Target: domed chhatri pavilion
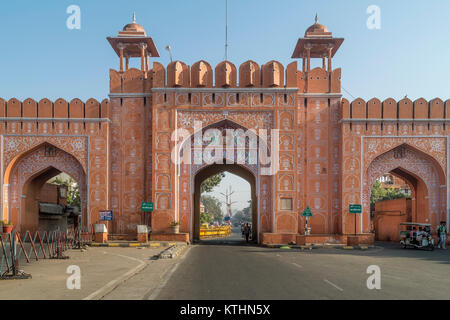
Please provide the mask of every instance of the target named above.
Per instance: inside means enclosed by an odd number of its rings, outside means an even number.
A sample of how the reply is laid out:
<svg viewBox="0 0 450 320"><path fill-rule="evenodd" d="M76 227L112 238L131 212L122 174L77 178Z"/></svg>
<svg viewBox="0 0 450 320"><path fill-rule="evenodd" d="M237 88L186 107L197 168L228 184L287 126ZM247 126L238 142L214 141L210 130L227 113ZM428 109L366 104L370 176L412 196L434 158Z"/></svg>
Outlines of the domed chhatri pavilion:
<svg viewBox="0 0 450 320"><path fill-rule="evenodd" d="M261 65L250 60L237 67L229 61L223 61L213 68L207 61L199 61L190 66L175 60L165 67L154 60L150 68L149 59L160 57L152 39L135 18L115 36L107 38L120 61L118 70L110 70L110 97L102 101L88 100L0 100L0 116L3 219L12 222L18 230L39 230L42 226L39 208L41 190L46 181L63 172L74 178L81 189L81 215L78 223L85 227L105 223L110 239L132 239L137 237L138 226L149 224L153 240L195 241L200 236L200 184L209 177L226 170L247 180L251 184L253 236L260 243L298 243L350 242L371 243L375 239L396 240L398 222L428 222L435 228L440 220L449 221L448 172L449 168L450 102L441 100L377 99L348 101L341 96L341 69L332 67L332 61L345 39L334 37L328 28L316 21L297 42L292 55L293 62L286 66L274 60ZM371 210L370 196L371 188L377 178L388 173L404 180L412 191L411 199L384 203ZM243 144L226 144L228 131L244 133ZM142 202L153 202L153 210L147 219L141 208ZM313 214L309 219L310 234L305 231L306 218L302 214L308 206ZM113 210L113 221L101 221L100 211ZM350 204L361 205L361 214L349 213ZM128 67L132 58L140 59L140 69ZM180 222L180 233L172 233L172 222ZM311 59L321 59L320 67L311 68Z"/></svg>

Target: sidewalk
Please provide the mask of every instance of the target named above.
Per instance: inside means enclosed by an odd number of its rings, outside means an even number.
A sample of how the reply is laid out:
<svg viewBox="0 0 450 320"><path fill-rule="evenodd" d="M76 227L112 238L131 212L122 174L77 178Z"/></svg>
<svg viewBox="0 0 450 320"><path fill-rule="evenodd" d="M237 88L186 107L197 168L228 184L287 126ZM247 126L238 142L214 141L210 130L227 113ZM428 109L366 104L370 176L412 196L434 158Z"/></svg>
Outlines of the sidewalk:
<svg viewBox="0 0 450 320"><path fill-rule="evenodd" d="M20 269L32 275L32 279L24 280L10 280L0 281L0 300L10 300L14 299L27 300L41 300L52 299L63 300L100 299L107 293L111 293L124 281L131 278L142 270L146 270L146 275L151 275L151 279L146 279L146 287L139 290L148 291L153 286L158 286L158 281L176 259L158 260L151 259L167 248L162 247L151 248L91 247L85 251L77 250L69 250L63 253L71 258L66 260L53 260L43 259L31 264L21 264ZM81 289L67 289L66 281L72 275L66 273L67 268L72 265L80 266L81 274ZM128 299L139 299L148 292L143 292L141 297L137 292L130 291L128 296L110 296L113 298Z"/></svg>

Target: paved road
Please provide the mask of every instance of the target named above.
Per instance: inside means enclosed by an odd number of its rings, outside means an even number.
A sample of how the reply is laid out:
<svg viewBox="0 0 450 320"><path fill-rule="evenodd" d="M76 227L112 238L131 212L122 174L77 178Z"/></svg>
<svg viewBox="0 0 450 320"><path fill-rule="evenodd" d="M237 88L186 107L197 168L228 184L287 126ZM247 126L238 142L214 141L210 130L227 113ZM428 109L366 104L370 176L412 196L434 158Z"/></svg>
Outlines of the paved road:
<svg viewBox="0 0 450 320"><path fill-rule="evenodd" d="M380 247L366 251L345 251L341 249L317 249L310 251L271 249L247 245L237 238L227 244L223 240L215 243L220 245L193 245L174 272L169 273L163 287L153 299L181 299L198 300L221 299L229 300L248 299L428 299L450 299L450 251L437 250L433 252L400 249L396 244L379 244ZM381 273L381 290L368 290L367 285L367 268L372 265L380 266ZM214 244L213 240L206 244Z"/></svg>

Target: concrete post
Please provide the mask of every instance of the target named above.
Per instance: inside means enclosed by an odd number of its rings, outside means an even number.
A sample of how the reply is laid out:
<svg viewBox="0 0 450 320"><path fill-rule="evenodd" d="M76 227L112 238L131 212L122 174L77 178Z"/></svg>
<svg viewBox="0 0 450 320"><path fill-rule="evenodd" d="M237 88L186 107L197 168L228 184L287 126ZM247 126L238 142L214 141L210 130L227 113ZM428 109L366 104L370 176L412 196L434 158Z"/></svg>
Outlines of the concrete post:
<svg viewBox="0 0 450 320"><path fill-rule="evenodd" d="M137 225L137 239L139 243L147 243L148 241L148 227L145 225Z"/></svg>
<svg viewBox="0 0 450 320"><path fill-rule="evenodd" d="M94 226L95 236L94 241L97 243L107 243L108 239L108 232L105 224L95 224Z"/></svg>

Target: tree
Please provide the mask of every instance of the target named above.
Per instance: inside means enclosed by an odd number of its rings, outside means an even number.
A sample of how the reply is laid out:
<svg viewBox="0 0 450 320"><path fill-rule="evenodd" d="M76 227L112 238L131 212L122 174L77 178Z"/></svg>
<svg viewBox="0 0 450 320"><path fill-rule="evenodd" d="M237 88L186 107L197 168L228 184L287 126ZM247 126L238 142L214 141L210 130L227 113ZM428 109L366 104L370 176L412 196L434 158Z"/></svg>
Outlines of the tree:
<svg viewBox="0 0 450 320"><path fill-rule="evenodd" d="M232 217L232 223L234 224L247 223L251 223L252 221L252 207L251 200L248 201L248 206L245 208L236 212Z"/></svg>
<svg viewBox="0 0 450 320"><path fill-rule="evenodd" d="M202 183L200 191L202 193L200 194L212 192L213 189L218 185L219 185L222 180L225 176L225 174L223 173L219 173L217 174L212 176L208 178Z"/></svg>
<svg viewBox="0 0 450 320"><path fill-rule="evenodd" d="M202 212L200 216L200 222L201 224L208 223L208 224L212 222L213 220L211 216L207 213L206 212Z"/></svg>
<svg viewBox="0 0 450 320"><path fill-rule="evenodd" d="M205 208L206 215L210 216L210 217L212 221L223 222L224 216L222 211L221 202L216 198L212 196L206 195L202 195L200 201L204 204ZM204 217L205 221L207 220L206 216L205 218Z"/></svg>
<svg viewBox="0 0 450 320"><path fill-rule="evenodd" d="M65 180L63 179L59 176L57 176L50 183L55 184L61 186L65 186L67 189L67 205L69 206L81 208L81 198L79 189L78 185L73 178L69 177L69 178Z"/></svg>
<svg viewBox="0 0 450 320"><path fill-rule="evenodd" d="M372 187L370 201L371 199L371 204L374 204L380 201L397 199L404 198L408 198L411 196L406 193L400 190L399 190L392 188L387 189L383 188L381 182L377 180Z"/></svg>

